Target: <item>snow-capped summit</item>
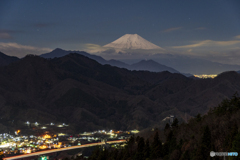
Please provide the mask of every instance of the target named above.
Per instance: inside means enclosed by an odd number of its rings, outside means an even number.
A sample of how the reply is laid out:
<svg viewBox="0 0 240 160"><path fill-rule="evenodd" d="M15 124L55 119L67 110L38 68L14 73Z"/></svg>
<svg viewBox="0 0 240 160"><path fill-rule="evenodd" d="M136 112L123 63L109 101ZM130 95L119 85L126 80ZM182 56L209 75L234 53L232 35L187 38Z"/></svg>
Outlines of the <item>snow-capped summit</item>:
<svg viewBox="0 0 240 160"><path fill-rule="evenodd" d="M147 50L154 49L162 49L162 48L148 41L137 34L126 34L116 40L108 44L103 46L103 47L119 49L143 49Z"/></svg>

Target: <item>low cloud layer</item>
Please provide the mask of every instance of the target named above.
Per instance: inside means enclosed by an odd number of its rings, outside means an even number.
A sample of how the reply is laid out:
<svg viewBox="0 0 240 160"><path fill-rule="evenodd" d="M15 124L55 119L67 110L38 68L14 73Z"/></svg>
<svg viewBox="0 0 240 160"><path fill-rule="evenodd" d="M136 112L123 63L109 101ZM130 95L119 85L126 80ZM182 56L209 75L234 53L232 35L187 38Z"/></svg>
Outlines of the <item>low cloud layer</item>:
<svg viewBox="0 0 240 160"><path fill-rule="evenodd" d="M234 37L237 39L240 39L240 35L238 35Z"/></svg>
<svg viewBox="0 0 240 160"><path fill-rule="evenodd" d="M229 46L233 45L240 44L240 40L236 40L224 41L219 41L207 40L203 40L205 41L201 41L193 44L180 46L175 46L171 48L187 48L189 49L199 47L205 47L207 46L212 47L216 46L220 47L223 46L221 47Z"/></svg>
<svg viewBox="0 0 240 160"><path fill-rule="evenodd" d="M99 45L95 44L85 44L84 51L97 55L102 56L105 58L109 59L114 58L126 58L126 59L130 58L130 59L134 57L134 58L139 57L145 56L149 56L153 55L157 53L165 53L165 50L163 49L153 49L149 50L135 49L119 49L107 47L103 47Z"/></svg>
<svg viewBox="0 0 240 160"><path fill-rule="evenodd" d="M0 52L4 52L2 53L12 56L16 56L20 58L26 56L27 54L31 54L38 55L52 51L52 49L48 48L43 48L31 46L23 45L15 43L6 43L0 42Z"/></svg>
<svg viewBox="0 0 240 160"><path fill-rule="evenodd" d="M92 53L96 53L101 52L107 50L105 48L99 45L95 44L88 43L84 45L84 50L87 52Z"/></svg>

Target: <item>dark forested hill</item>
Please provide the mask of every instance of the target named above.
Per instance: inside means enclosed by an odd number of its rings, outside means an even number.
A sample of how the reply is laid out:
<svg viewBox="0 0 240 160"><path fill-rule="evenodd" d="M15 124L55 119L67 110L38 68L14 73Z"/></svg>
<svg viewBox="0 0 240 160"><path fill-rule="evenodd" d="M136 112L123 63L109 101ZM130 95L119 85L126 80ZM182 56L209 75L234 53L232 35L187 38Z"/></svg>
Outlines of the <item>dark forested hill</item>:
<svg viewBox="0 0 240 160"><path fill-rule="evenodd" d="M4 53L0 52L0 66L4 66L9 64L13 62L15 62L19 60L19 58L12 56L5 55Z"/></svg>
<svg viewBox="0 0 240 160"><path fill-rule="evenodd" d="M167 72L156 73L144 71L131 71L107 65L102 65L94 60L78 54L70 54L63 57L51 59L45 59L41 57L29 55L15 63L0 68L0 123L6 126L7 122L11 122L10 128L27 121L43 123L58 122L71 124L77 131L83 131L101 129L141 129L165 125L162 121L168 114L173 114L182 121L189 117L194 116L198 113L206 113L210 108L215 106L224 98L229 97L237 91L240 91L240 75L235 72L229 72L223 73L214 79L205 79L195 80L176 73L174 74Z"/></svg>
<svg viewBox="0 0 240 160"><path fill-rule="evenodd" d="M163 131L157 130L159 129L145 131L136 136L133 136L128 139L127 144L124 148L115 149L114 147L103 151L102 149L96 147L92 154L88 159L90 160L101 159L107 159L105 160L116 159L122 160L129 159L144 160L148 159L165 160L190 160L194 159L199 160L209 160L213 159L215 160L228 159L239 160L240 144L240 134L239 130L240 124L239 120L240 112L240 97L235 93L231 99L224 99L220 104L209 111L208 114L203 116L199 114L194 118L190 119L187 123L183 123L179 124L178 119L174 119L173 123L170 126L167 122ZM219 156L216 152L225 152L227 156ZM228 156L229 152L234 152L233 156ZM84 155L80 157L76 160L82 160Z"/></svg>

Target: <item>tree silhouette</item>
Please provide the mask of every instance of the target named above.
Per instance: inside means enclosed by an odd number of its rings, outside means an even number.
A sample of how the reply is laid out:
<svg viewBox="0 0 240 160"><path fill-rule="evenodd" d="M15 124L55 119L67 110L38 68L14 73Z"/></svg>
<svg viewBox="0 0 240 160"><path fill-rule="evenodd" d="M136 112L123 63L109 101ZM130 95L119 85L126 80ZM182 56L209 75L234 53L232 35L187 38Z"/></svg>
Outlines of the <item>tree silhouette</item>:
<svg viewBox="0 0 240 160"><path fill-rule="evenodd" d="M150 153L151 151L149 143L149 139L147 139L146 142L144 150L144 158L149 158L150 157Z"/></svg>
<svg viewBox="0 0 240 160"><path fill-rule="evenodd" d="M168 130L170 127L169 123L168 122L165 126L164 131Z"/></svg>
<svg viewBox="0 0 240 160"><path fill-rule="evenodd" d="M235 137L234 141L232 143L232 147L231 151L235 152L239 152L237 153L240 154L240 133L238 133Z"/></svg>
<svg viewBox="0 0 240 160"><path fill-rule="evenodd" d="M155 133L153 142L151 148L152 148L151 153L151 158L158 158L162 157L162 143L160 139L159 140L159 135L157 130Z"/></svg>
<svg viewBox="0 0 240 160"><path fill-rule="evenodd" d="M144 160L144 149L145 145L144 138L142 137L140 137L138 141L137 151L135 157L136 160Z"/></svg>
<svg viewBox="0 0 240 160"><path fill-rule="evenodd" d="M175 118L171 126L173 127L177 127L178 126L178 122L179 122L177 118Z"/></svg>
<svg viewBox="0 0 240 160"><path fill-rule="evenodd" d="M200 143L195 156L197 158L194 158L198 160L203 159L210 159L209 153L210 153L212 147L211 144L211 134L210 130L208 126L205 126L203 129L203 135L201 139Z"/></svg>

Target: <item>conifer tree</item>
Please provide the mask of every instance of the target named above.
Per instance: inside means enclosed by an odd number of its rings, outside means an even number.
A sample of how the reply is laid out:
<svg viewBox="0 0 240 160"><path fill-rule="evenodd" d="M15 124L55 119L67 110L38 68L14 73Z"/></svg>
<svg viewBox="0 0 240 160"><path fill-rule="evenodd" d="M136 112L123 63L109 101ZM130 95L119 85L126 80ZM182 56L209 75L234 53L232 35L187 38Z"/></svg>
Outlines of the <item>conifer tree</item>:
<svg viewBox="0 0 240 160"><path fill-rule="evenodd" d="M135 141L134 135L130 137L127 143L127 148L125 149L128 149L131 155L132 154L133 154L134 147Z"/></svg>
<svg viewBox="0 0 240 160"><path fill-rule="evenodd" d="M168 122L165 126L164 131L168 130L170 127L169 123Z"/></svg>
<svg viewBox="0 0 240 160"><path fill-rule="evenodd" d="M230 129L230 133L226 136L224 145L227 151L228 150L231 148L232 148L232 142L233 142L235 137L238 133L238 128L236 123L234 123L232 127Z"/></svg>
<svg viewBox="0 0 240 160"><path fill-rule="evenodd" d="M158 146L160 142L159 138L159 134L157 130L154 135L154 138L152 143L152 147L154 147Z"/></svg>
<svg viewBox="0 0 240 160"><path fill-rule="evenodd" d="M95 148L92 153L90 157L89 158L90 160L94 160L97 159L101 151L100 150L99 146L95 147Z"/></svg>
<svg viewBox="0 0 240 160"><path fill-rule="evenodd" d="M200 112L198 115L197 113L196 120L198 122L200 122L202 118Z"/></svg>
<svg viewBox="0 0 240 160"><path fill-rule="evenodd" d="M205 126L204 129L203 136L201 140L201 142L204 146L205 147L207 148L205 149L211 149L211 134L210 130L208 126Z"/></svg>
<svg viewBox="0 0 240 160"><path fill-rule="evenodd" d="M166 142L165 142L162 148L162 153L163 157L169 154L169 144Z"/></svg>
<svg viewBox="0 0 240 160"><path fill-rule="evenodd" d="M138 141L137 151L135 157L136 160L144 160L144 149L145 145L144 138L142 137L140 137Z"/></svg>
<svg viewBox="0 0 240 160"><path fill-rule="evenodd" d="M159 141L159 135L157 130L155 133L153 142L151 148L152 148L151 151L151 158L158 158L162 157L162 143L160 139Z"/></svg>
<svg viewBox="0 0 240 160"><path fill-rule="evenodd" d="M106 160L108 157L108 150L107 149L103 151L100 151L100 155L99 153L97 160Z"/></svg>
<svg viewBox="0 0 240 160"><path fill-rule="evenodd" d="M140 138L140 136L137 136L136 139L137 144Z"/></svg>
<svg viewBox="0 0 240 160"><path fill-rule="evenodd" d="M151 149L150 151L149 139L147 139L146 142L144 150L144 158L149 158L150 157L150 153Z"/></svg>
<svg viewBox="0 0 240 160"><path fill-rule="evenodd" d="M126 150L128 149L124 150L123 154L123 158L121 159L125 160L129 159L131 156L128 150Z"/></svg>
<svg viewBox="0 0 240 160"><path fill-rule="evenodd" d="M174 127L178 127L178 122L179 122L177 118L175 118L171 126Z"/></svg>
<svg viewBox="0 0 240 160"><path fill-rule="evenodd" d="M232 143L232 147L231 151L235 152L239 152L237 153L240 154L240 133L238 133L235 137L234 141Z"/></svg>
<svg viewBox="0 0 240 160"><path fill-rule="evenodd" d="M207 160L210 159L209 153L210 153L212 147L211 142L211 134L210 130L208 126L205 126L203 129L203 135L201 139L200 143L195 156L197 158L195 158L196 160L205 159Z"/></svg>
<svg viewBox="0 0 240 160"><path fill-rule="evenodd" d="M171 131L166 135L166 141L163 146L163 149L162 153L163 151L163 156L165 156L169 154L170 154L170 148L173 148L169 146L172 146L171 142L174 137L173 132L173 130L169 130Z"/></svg>
<svg viewBox="0 0 240 160"><path fill-rule="evenodd" d="M182 138L181 138L178 145L178 149L181 150L183 143L184 143Z"/></svg>
<svg viewBox="0 0 240 160"><path fill-rule="evenodd" d="M188 150L184 152L181 157L180 160L190 160L190 155Z"/></svg>
<svg viewBox="0 0 240 160"><path fill-rule="evenodd" d="M113 159L117 159L118 155L118 149L114 149L111 153L111 158Z"/></svg>
<svg viewBox="0 0 240 160"><path fill-rule="evenodd" d="M119 152L117 157L116 160L121 160L123 157L123 150Z"/></svg>

